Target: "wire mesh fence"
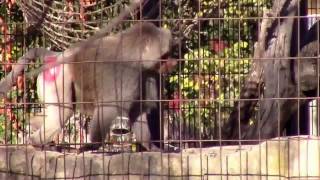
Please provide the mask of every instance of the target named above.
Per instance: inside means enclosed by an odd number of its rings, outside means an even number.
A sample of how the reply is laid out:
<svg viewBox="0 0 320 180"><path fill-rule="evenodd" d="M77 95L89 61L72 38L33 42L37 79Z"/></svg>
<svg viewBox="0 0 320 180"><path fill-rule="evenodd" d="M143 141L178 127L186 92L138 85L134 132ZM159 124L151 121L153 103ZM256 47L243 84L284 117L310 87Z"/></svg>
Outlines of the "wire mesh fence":
<svg viewBox="0 0 320 180"><path fill-rule="evenodd" d="M31 178L87 178L174 179L178 178L201 179L320 179L318 100L319 86L318 64L319 46L318 0L301 1L297 0L229 0L177 1L165 0L144 0L135 11L130 11L129 16L101 38L84 46L77 42L86 42L114 18L131 7L129 1L104 1L90 0L68 1L19 0L2 2L0 6L1 52L0 90L2 98L0 113L0 158L8 160L3 164L7 167L1 170L0 177L8 179L6 172L14 172L19 166L19 156L25 172L10 178L15 179L29 174ZM55 66L33 75L41 66L65 60L64 64ZM30 169L42 163L46 164L34 175ZM158 62L151 67L144 62L150 59ZM134 152L149 151L155 153L139 154ZM61 161L71 165L60 167ZM45 47L37 52L31 49ZM27 68L18 71L22 64ZM38 58L31 57L38 52ZM53 156L55 163L49 161ZM38 157L35 152L43 153ZM299 136L294 139L287 136ZM28 149L30 145L36 149Z"/></svg>

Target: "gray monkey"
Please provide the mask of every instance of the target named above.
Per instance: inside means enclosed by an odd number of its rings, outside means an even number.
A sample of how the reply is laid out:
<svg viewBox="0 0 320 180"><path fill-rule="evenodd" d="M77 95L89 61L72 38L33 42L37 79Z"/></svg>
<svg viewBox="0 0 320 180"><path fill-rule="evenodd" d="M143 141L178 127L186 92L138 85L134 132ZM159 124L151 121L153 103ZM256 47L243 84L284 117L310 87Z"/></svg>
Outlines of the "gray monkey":
<svg viewBox="0 0 320 180"><path fill-rule="evenodd" d="M72 89L71 84L73 83L75 88L76 100L78 108L83 112L89 115L94 115L90 128L91 141L98 144L91 149L97 149L105 138L111 124L112 120L119 116L129 116L129 112L135 102L141 97L147 99L148 97L142 97L139 92L143 89L141 80L145 70L157 71L157 66L162 55L166 53L170 50L170 46L171 36L170 31L155 26L149 23L138 23L126 31L89 42L90 44L87 49L79 50L68 49L63 53L59 54L40 48L33 49L25 55L26 59L31 59L35 57L43 57L49 54L57 56L56 60L60 65L47 69L38 76L38 84L45 84L43 88L37 89L45 104L45 117L43 125L30 138L30 143L41 144L50 142L53 138L62 128L66 121L72 114L74 101L72 98ZM19 70L16 69L6 78L0 84L1 89L3 93L10 87L9 83ZM147 107L154 108L154 103L144 103L142 113L149 111ZM52 82L48 82L46 79L48 72L54 73L54 77ZM147 92L155 99L153 91L158 89L154 88L148 88ZM150 135L149 128L144 127L143 131ZM19 65L15 67L23 71L23 65ZM134 131L139 131L139 128L133 128ZM71 62L68 64L62 64L65 62ZM132 123L136 121L131 119Z"/></svg>

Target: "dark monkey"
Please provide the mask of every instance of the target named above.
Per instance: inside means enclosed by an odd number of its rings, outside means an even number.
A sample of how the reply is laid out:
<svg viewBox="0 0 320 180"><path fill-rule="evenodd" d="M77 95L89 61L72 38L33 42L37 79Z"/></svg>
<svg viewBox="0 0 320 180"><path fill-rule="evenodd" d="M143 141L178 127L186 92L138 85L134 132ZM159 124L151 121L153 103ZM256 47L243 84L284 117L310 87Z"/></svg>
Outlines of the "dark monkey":
<svg viewBox="0 0 320 180"><path fill-rule="evenodd" d="M133 115L138 116L138 118L132 118L138 120L132 126L132 131L135 131L136 136L140 136L140 139L144 141L143 147L148 147L149 145L152 150L159 150L159 148L166 151L176 151L179 149L163 142L169 138L164 134L166 134L164 128L165 128L162 110L161 108L162 104L159 100L161 99L160 95L162 87L161 78L160 79L161 73L168 73L174 68L178 61L169 60L162 64L158 72L152 71L144 71L143 73L142 88L143 86L142 95L144 100L148 101L149 107L147 111L142 114L137 112L141 112L140 106L136 102L136 105L130 110L130 114ZM137 18L140 20L146 20L154 24L159 27L161 23L160 18L160 8L161 4L159 0L143 1L143 5L142 11L138 11ZM148 127L149 131L141 131L141 129L147 129ZM151 141L154 143L147 143Z"/></svg>
<svg viewBox="0 0 320 180"><path fill-rule="evenodd" d="M302 60L301 58L299 63L297 59L295 62L295 81L300 83L300 89L305 95L310 96L316 96L317 94L317 90L319 78L319 71L318 73L319 67L318 61L319 55L319 46L320 48L319 40L320 36L319 35L320 26L319 22L320 21L316 22L304 36L300 47L300 57L304 57L303 58ZM298 72L298 68L299 66L299 70Z"/></svg>
<svg viewBox="0 0 320 180"><path fill-rule="evenodd" d="M159 72L152 71L148 70L144 71L142 77L142 95L141 99L146 100L144 107L140 106L139 102L135 102L129 112L130 119L136 120L132 126L132 130L135 134L137 138L142 142L142 146L148 150L158 150L162 149L166 151L176 151L180 150L176 147L167 144L163 144L163 140L168 139L164 135L163 129L165 124L161 124L162 118L160 97L160 73L167 72L171 71L174 66L175 66L176 62L171 60L161 66L166 68L160 68ZM153 144L149 142L154 141Z"/></svg>

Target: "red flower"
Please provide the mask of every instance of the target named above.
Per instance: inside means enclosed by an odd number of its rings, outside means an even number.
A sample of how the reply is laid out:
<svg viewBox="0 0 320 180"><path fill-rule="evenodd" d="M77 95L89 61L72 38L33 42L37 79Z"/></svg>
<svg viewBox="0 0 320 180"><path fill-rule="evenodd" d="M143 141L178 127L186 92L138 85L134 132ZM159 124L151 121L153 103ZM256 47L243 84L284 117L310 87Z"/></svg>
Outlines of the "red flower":
<svg viewBox="0 0 320 180"><path fill-rule="evenodd" d="M4 68L6 72L10 72L12 70L12 66L10 58L6 63L5 62Z"/></svg>
<svg viewBox="0 0 320 180"><path fill-rule="evenodd" d="M179 94L178 92L174 92L173 99L169 101L169 108L172 109L177 110L177 112L180 108L180 99Z"/></svg>
<svg viewBox="0 0 320 180"><path fill-rule="evenodd" d="M224 40L215 39L214 39L210 41L211 50L216 53L224 52L222 51L229 46L227 44Z"/></svg>

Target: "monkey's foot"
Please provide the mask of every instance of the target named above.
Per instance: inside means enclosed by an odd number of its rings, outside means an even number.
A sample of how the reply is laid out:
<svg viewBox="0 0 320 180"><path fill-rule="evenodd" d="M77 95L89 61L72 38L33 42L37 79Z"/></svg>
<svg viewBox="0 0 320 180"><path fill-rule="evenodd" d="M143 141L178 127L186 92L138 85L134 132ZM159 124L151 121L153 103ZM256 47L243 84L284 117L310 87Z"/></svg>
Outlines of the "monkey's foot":
<svg viewBox="0 0 320 180"><path fill-rule="evenodd" d="M172 153L178 153L182 150L179 148L169 144L165 144L163 145L163 149L156 146L157 145L151 144L149 145L151 146L147 146L144 144L138 144L140 148L139 147L137 151L144 151L155 152Z"/></svg>
<svg viewBox="0 0 320 180"><path fill-rule="evenodd" d="M78 155L80 153L86 152L84 151L94 151L99 149L102 145L102 143L87 143L85 144L78 149L77 151Z"/></svg>
<svg viewBox="0 0 320 180"><path fill-rule="evenodd" d="M175 146L169 144L165 144L164 147L164 151L170 153L177 153L181 152L181 149Z"/></svg>
<svg viewBox="0 0 320 180"><path fill-rule="evenodd" d="M55 142L50 142L46 144L32 144L32 146L36 149L43 151L58 151L57 147Z"/></svg>

